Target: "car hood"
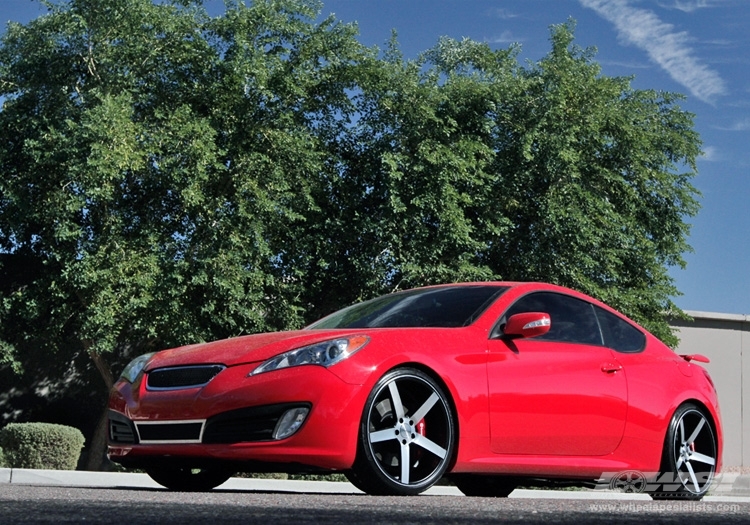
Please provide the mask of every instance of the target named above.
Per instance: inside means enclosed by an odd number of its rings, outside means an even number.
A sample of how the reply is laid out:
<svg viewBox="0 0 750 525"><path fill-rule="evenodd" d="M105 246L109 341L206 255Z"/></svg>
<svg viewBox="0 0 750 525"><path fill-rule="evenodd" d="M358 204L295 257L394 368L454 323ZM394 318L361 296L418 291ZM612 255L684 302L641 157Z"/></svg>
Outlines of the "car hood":
<svg viewBox="0 0 750 525"><path fill-rule="evenodd" d="M221 364L229 366L263 361L281 353L315 343L332 339L353 335L360 332L348 330L299 330L292 331L257 334L186 346L162 351L155 354L150 360L145 370L149 371L157 368L202 364Z"/></svg>

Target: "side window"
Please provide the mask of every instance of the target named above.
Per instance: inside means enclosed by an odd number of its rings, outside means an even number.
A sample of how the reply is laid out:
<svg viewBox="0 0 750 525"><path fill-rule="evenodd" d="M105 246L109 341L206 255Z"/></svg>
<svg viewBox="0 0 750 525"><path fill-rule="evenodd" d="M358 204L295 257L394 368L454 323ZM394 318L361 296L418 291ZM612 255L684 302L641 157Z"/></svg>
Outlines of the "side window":
<svg viewBox="0 0 750 525"><path fill-rule="evenodd" d="M550 292L540 292L527 295L521 298L508 309L501 320L504 324L512 315L528 312L543 312L550 315L551 323L550 331L546 334L535 338L535 340L566 342L594 345L603 345L603 339L593 307L590 303L566 295Z"/></svg>
<svg viewBox="0 0 750 525"><path fill-rule="evenodd" d="M604 337L605 345L616 351L626 353L636 353L642 351L645 346L646 338L644 334L629 323L617 316L599 307L595 307L596 314L600 323Z"/></svg>

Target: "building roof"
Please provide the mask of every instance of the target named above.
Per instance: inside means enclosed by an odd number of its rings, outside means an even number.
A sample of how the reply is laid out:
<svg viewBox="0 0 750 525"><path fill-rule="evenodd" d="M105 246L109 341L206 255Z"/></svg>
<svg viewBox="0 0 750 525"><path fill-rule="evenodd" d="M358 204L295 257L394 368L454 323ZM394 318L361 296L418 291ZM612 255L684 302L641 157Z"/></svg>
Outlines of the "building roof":
<svg viewBox="0 0 750 525"><path fill-rule="evenodd" d="M685 313L695 319L714 320L723 321L746 322L750 321L750 315L742 314L734 314L710 312L697 311L685 310Z"/></svg>

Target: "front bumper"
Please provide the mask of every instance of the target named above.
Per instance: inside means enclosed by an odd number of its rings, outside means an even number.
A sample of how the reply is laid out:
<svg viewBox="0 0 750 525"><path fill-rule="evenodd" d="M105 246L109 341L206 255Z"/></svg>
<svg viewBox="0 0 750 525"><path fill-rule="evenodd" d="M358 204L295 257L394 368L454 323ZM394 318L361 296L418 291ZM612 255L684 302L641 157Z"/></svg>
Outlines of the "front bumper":
<svg viewBox="0 0 750 525"><path fill-rule="evenodd" d="M130 467L144 468L166 462L201 466L214 463L234 463L238 470L251 469L284 470L285 465L291 470L344 470L350 468L355 459L359 424L367 393L362 386L347 383L325 368L313 365L289 368L248 377L255 364L226 367L203 387L149 391L142 376L132 384L122 380L117 383L110 396L108 456L111 460ZM310 411L299 430L286 439L276 440L272 438L273 429L285 411L297 407L308 407Z"/></svg>

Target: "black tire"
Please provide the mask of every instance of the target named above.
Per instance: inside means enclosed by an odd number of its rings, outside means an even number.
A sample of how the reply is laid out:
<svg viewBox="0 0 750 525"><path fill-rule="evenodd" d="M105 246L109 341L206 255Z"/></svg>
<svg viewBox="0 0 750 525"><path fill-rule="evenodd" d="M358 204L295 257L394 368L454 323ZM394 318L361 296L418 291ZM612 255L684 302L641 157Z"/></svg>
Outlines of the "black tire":
<svg viewBox="0 0 750 525"><path fill-rule="evenodd" d="M710 488L714 477L718 450L711 419L703 410L691 403L686 403L676 410L669 424L664 448L661 471L656 480L651 480L648 491L653 499L661 500L665 499L700 500Z"/></svg>
<svg viewBox="0 0 750 525"><path fill-rule="evenodd" d="M464 495L472 497L485 497L504 498L509 496L517 486L516 482L511 479L497 476L488 476L468 474L452 475L451 480L455 485Z"/></svg>
<svg viewBox="0 0 750 525"><path fill-rule="evenodd" d="M190 492L199 492L208 491L224 483L231 477L233 473L223 469L211 468L195 469L187 467L161 466L152 468L146 469L147 474L157 483L173 491Z"/></svg>
<svg viewBox="0 0 750 525"><path fill-rule="evenodd" d="M357 488L371 495L416 495L428 489L442 477L452 460L456 439L456 425L451 405L442 387L427 374L412 368L400 368L390 372L380 379L371 392L366 403L360 426L357 458L347 477Z"/></svg>

